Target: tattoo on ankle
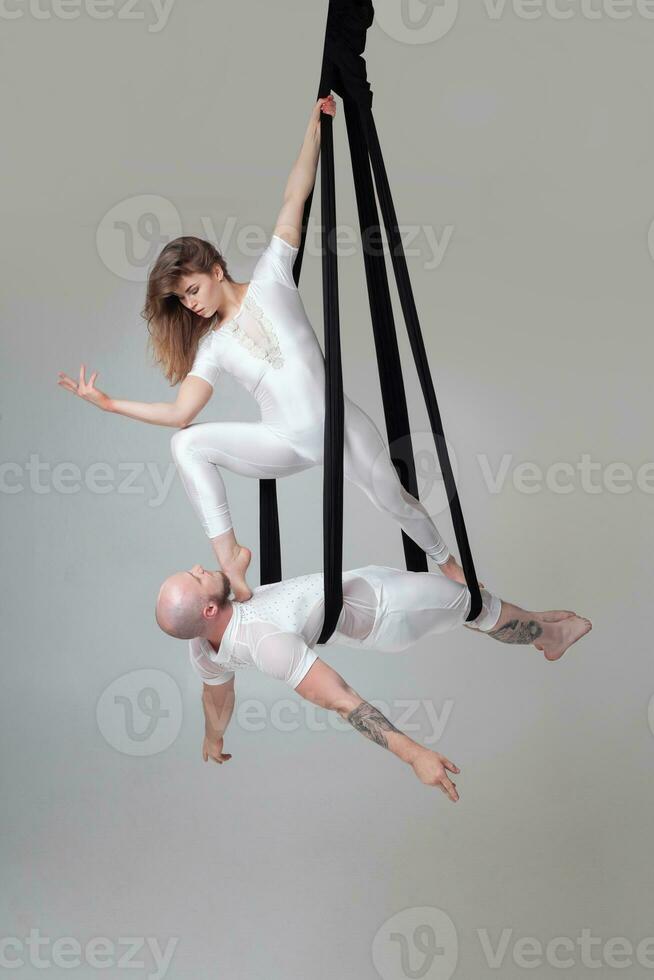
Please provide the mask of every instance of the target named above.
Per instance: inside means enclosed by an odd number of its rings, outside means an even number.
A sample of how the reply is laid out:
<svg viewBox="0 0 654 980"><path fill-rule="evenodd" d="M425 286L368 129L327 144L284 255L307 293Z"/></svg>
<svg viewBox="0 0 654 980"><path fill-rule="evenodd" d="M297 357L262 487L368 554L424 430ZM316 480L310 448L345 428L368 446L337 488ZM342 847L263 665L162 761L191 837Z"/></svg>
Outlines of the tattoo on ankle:
<svg viewBox="0 0 654 980"><path fill-rule="evenodd" d="M488 632L488 635L501 642L512 644L530 644L543 633L543 627L535 620L522 621L518 619L512 619L507 622L497 629Z"/></svg>
<svg viewBox="0 0 654 980"><path fill-rule="evenodd" d="M400 732L377 708L365 701L347 715L347 719L355 729L378 744L388 748L385 732Z"/></svg>

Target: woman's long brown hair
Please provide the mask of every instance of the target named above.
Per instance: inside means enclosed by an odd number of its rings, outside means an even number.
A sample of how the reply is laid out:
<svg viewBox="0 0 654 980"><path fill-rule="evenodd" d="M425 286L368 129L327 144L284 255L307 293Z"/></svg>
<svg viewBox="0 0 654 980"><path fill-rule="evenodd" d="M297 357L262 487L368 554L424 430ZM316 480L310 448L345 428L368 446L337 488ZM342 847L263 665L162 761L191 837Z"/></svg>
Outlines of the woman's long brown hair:
<svg viewBox="0 0 654 980"><path fill-rule="evenodd" d="M197 273L211 274L216 264L220 266L227 281L233 282L222 255L211 243L193 236L183 236L175 239L166 245L157 258L148 276L145 305L141 314L148 324L149 344L153 359L173 386L185 378L191 368L201 337L211 329L213 321L194 313L182 304L175 292L179 288L181 276Z"/></svg>

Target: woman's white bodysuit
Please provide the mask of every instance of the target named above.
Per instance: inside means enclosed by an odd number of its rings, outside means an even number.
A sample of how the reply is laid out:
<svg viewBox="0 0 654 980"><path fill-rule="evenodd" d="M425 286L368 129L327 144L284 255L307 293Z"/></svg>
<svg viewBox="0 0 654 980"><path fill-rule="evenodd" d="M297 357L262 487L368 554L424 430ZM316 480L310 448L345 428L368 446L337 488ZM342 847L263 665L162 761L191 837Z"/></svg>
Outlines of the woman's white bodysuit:
<svg viewBox="0 0 654 980"><path fill-rule="evenodd" d="M212 539L233 527L225 487L219 467L253 478L281 478L323 463L325 375L323 354L291 273L298 249L274 234L255 266L242 306L233 319L202 337L189 374L203 378L214 387L221 372L230 374L252 394L260 406L260 422L197 422L175 432L171 442L173 456L183 484L208 536ZM424 506L402 486L383 439L373 420L345 395L344 402L344 476L363 490L379 510L390 515L431 558L442 565L451 554Z"/></svg>

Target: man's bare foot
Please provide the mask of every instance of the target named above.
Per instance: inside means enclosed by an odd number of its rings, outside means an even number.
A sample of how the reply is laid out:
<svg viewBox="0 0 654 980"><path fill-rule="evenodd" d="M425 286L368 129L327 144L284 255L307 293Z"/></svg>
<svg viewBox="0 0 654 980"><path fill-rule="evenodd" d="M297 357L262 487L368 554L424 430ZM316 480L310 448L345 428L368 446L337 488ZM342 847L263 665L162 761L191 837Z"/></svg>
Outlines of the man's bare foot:
<svg viewBox="0 0 654 980"><path fill-rule="evenodd" d="M538 619L544 620L546 622L556 622L576 615L574 611L566 610L550 610L548 611L534 612L533 616Z"/></svg>
<svg viewBox="0 0 654 980"><path fill-rule="evenodd" d="M227 575L230 580L232 590L234 597L237 601L247 601L253 594L246 581L245 575L251 560L251 550L245 546L239 545L232 555L229 560L225 559L221 562L222 571Z"/></svg>
<svg viewBox="0 0 654 980"><path fill-rule="evenodd" d="M497 641L509 644L534 645L549 660L558 660L573 643L591 630L592 624L588 619L568 610L548 610L541 613L525 610L501 599L501 610L496 625L490 630L483 632Z"/></svg>
<svg viewBox="0 0 654 980"><path fill-rule="evenodd" d="M543 652L546 659L553 661L560 659L569 647L592 629L592 622L584 617L573 615L550 625L545 628L542 635L538 640L534 641L534 645Z"/></svg>

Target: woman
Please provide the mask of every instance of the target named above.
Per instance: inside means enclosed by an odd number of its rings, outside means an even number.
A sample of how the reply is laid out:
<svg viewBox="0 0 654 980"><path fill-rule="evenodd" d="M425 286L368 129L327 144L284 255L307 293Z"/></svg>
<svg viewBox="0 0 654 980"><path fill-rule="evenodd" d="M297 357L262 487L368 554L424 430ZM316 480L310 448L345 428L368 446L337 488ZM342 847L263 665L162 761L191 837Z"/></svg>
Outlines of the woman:
<svg viewBox="0 0 654 980"><path fill-rule="evenodd" d="M252 478L278 478L297 473L322 462L324 422L324 357L293 279L292 270L299 247L304 204L314 184L320 150L320 113L336 114L332 95L315 104L298 158L289 177L272 238L256 264L250 282L238 283L230 276L223 256L208 242L186 235L165 245L150 273L143 316L148 321L154 357L171 384L181 383L174 403L145 403L113 399L95 387L96 371L87 382L83 363L77 383L60 371L59 384L102 409L146 422L178 428L170 443L180 478L207 534L221 568L229 578L235 599L242 601L252 596L245 577L251 557L250 549L236 541L220 467ZM465 583L463 573L421 503L403 488L375 422L345 396L344 476L361 488L381 511L390 514L451 579ZM191 423L209 400L221 372L231 374L253 394L261 409L261 421Z"/></svg>

